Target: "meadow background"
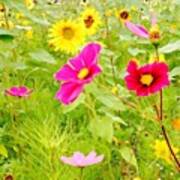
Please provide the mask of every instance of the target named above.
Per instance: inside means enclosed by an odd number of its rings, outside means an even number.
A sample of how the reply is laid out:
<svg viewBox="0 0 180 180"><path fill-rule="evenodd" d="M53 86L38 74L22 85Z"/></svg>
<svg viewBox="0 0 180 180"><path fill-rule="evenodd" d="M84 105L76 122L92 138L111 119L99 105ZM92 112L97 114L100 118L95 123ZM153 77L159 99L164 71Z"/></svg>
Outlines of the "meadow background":
<svg viewBox="0 0 180 180"><path fill-rule="evenodd" d="M85 168L83 178L89 180L179 180L180 176L173 160L165 156L170 154L163 152L161 144L157 147L163 139L153 106L159 102L157 94L144 98L138 97L126 88L124 81L126 66L131 58L137 58L140 64L148 63L154 55L154 48L148 40L139 38L131 33L117 17L116 12L120 9L127 9L133 21L150 28L150 11L155 12L162 35L159 52L164 55L165 62L169 65L171 84L164 91L164 123L173 147L180 148L180 127L179 123L180 113L180 60L179 56L180 44L180 25L179 21L180 11L180 0L127 0L123 1L117 0L90 0L86 2L78 0L63 0L58 4L49 3L45 0L38 0L38 4L29 8L22 0L0 0L6 8L6 12L0 11L0 105L0 179L33 180L71 180L79 178L79 169L65 165L60 160L60 156L69 155L78 150L86 154L93 150L100 154L104 154L104 160L99 164ZM88 35L80 48L89 42L100 42L103 47L99 60L103 71L91 84L87 85L84 91L75 102L69 105L64 105L55 99L55 95L59 87L59 83L53 79L53 74L66 63L68 59L76 54L57 51L49 44L49 28L59 20L79 18L84 10L90 6L95 8L99 13L101 23L93 35ZM18 98L4 95L5 90L15 85L25 85L34 91L28 98Z"/></svg>

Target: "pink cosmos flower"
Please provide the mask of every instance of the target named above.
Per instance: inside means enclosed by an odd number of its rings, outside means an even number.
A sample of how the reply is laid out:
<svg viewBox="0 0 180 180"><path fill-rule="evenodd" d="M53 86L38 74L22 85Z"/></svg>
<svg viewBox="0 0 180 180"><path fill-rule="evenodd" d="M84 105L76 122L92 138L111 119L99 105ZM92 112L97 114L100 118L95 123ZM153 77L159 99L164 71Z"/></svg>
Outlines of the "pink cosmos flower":
<svg viewBox="0 0 180 180"><path fill-rule="evenodd" d="M33 90L26 88L28 87L22 86L18 86L20 87L14 86L10 88L5 90L5 94L11 96L21 97L25 97L29 96L32 91Z"/></svg>
<svg viewBox="0 0 180 180"><path fill-rule="evenodd" d="M128 89L131 90L136 91L136 94L139 96L147 96L151 94L155 93L162 89L164 87L169 85L170 83L170 81L168 77L168 67L165 63L159 62L155 62L151 64L147 64L143 66L139 67L135 61L130 61L127 68L127 73L128 73L125 78L125 81Z"/></svg>
<svg viewBox="0 0 180 180"><path fill-rule="evenodd" d="M101 72L101 68L100 67L97 63L98 62L98 58L101 48L100 44L94 43L90 43L84 47L80 54L73 58L69 60L69 62L62 67L54 76L56 80L60 81L64 81L56 95L56 98L63 103L67 105L68 104L73 102L79 95L83 90L85 85L91 82L95 76Z"/></svg>
<svg viewBox="0 0 180 180"><path fill-rule="evenodd" d="M152 15L151 24L152 28L149 30L147 30L144 26L132 23L133 22L127 21L125 23L126 27L133 33L138 36L144 38L149 39L154 42L158 41L160 38L160 34L159 29L157 25L157 19L155 15L154 14Z"/></svg>
<svg viewBox="0 0 180 180"><path fill-rule="evenodd" d="M104 155L100 155L98 156L97 157L96 152L93 151L91 152L86 156L82 153L80 152L74 152L73 156L71 157L62 156L60 159L63 163L68 164L72 166L83 168L84 167L92 165L99 163L104 159Z"/></svg>

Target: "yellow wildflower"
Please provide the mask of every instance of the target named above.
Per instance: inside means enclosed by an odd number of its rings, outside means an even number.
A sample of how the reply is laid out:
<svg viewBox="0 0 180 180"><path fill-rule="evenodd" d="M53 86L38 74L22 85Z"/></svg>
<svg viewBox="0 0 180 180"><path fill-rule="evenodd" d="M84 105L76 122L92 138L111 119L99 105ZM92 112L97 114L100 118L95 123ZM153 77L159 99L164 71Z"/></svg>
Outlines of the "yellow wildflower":
<svg viewBox="0 0 180 180"><path fill-rule="evenodd" d="M96 33L97 29L101 23L101 20L99 12L96 9L92 8L89 7L87 8L82 12L80 20L83 25L85 30L88 35L91 35Z"/></svg>
<svg viewBox="0 0 180 180"><path fill-rule="evenodd" d="M84 41L85 37L84 28L82 25L82 24L75 22L77 21L66 20L68 21L62 20L53 25L50 30L50 35L49 33L50 40L49 42L51 46L55 48L55 52L56 51L60 50L69 53L73 53L77 51L79 47Z"/></svg>
<svg viewBox="0 0 180 180"><path fill-rule="evenodd" d="M158 158L162 159L169 163L170 164L172 164L171 154L167 145L165 141L166 140L156 140L155 143L154 148L155 154L157 157ZM172 147L175 153L178 153L179 149L175 147Z"/></svg>

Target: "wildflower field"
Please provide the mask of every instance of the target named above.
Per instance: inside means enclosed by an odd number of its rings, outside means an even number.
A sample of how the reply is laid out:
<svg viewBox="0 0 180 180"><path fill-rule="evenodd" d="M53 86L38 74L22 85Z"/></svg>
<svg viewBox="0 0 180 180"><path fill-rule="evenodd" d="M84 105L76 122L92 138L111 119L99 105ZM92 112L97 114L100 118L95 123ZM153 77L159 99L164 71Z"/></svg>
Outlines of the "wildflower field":
<svg viewBox="0 0 180 180"><path fill-rule="evenodd" d="M5 180L180 180L180 46L180 0L174 0L42 0L0 0L0 179Z"/></svg>

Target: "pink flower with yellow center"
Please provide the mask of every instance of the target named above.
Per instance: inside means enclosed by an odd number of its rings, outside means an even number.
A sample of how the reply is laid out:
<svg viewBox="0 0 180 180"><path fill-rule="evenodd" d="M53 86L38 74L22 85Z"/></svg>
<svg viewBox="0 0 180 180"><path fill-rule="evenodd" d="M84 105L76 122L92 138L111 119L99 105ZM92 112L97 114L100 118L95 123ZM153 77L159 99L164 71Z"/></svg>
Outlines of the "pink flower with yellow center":
<svg viewBox="0 0 180 180"><path fill-rule="evenodd" d="M63 163L73 166L82 168L88 166L93 165L99 163L104 159L104 155L100 155L98 156L97 157L96 152L93 151L91 152L86 156L82 153L80 152L74 152L73 156L71 157L62 156L60 159Z"/></svg>
<svg viewBox="0 0 180 180"><path fill-rule="evenodd" d="M147 30L144 26L132 23L133 22L127 21L125 23L126 27L134 34L140 37L149 39L150 40L153 42L158 42L160 38L160 33L159 29L157 25L157 20L155 16L153 15L151 20L151 24L152 28L151 26L150 30Z"/></svg>
<svg viewBox="0 0 180 180"><path fill-rule="evenodd" d="M60 88L56 95L56 98L61 102L65 104L69 104L73 102L79 95L83 90L85 85L91 82L95 76L101 72L101 68L100 67L97 63L98 63L98 59L101 48L100 44L94 43L90 43L84 47L80 54L73 58L69 60L70 61L66 64L54 75L55 79L59 81L63 81L63 83Z"/></svg>
<svg viewBox="0 0 180 180"><path fill-rule="evenodd" d="M14 86L10 88L5 90L5 94L11 96L21 97L25 97L29 96L32 92L32 90L27 88L26 86L22 86L16 87L18 86Z"/></svg>
<svg viewBox="0 0 180 180"><path fill-rule="evenodd" d="M151 94L155 93L159 91L166 86L167 86L171 83L170 82L168 75L168 68L167 64L160 62L156 62L142 66L138 67L137 63L134 61L130 61L127 68L127 73L128 73L125 78L125 81L128 89L131 90L135 91L138 96L147 96Z"/></svg>

